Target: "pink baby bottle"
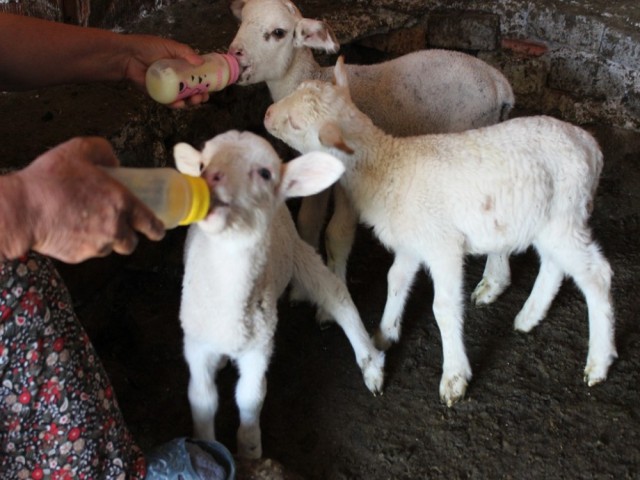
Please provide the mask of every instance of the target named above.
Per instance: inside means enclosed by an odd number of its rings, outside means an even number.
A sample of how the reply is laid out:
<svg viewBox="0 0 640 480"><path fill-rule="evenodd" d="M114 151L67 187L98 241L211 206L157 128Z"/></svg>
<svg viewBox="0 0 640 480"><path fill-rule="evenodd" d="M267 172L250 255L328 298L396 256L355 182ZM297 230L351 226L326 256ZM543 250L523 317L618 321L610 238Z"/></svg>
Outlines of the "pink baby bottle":
<svg viewBox="0 0 640 480"><path fill-rule="evenodd" d="M201 66L194 66L182 59L164 59L154 62L148 69L146 73L146 87L149 94L155 101L164 104L170 104L177 100L184 99L196 94L218 91L238 81L240 67L235 57L228 54L214 52L201 56L205 61Z"/></svg>

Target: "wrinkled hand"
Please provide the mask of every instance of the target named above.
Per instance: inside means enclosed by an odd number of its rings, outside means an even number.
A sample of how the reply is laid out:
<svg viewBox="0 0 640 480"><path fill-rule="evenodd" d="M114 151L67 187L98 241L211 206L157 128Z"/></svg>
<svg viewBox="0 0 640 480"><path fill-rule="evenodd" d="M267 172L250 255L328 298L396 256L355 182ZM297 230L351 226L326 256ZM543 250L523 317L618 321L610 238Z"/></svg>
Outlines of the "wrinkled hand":
<svg viewBox="0 0 640 480"><path fill-rule="evenodd" d="M16 174L22 184L24 205L16 205L16 210L24 212L25 228L30 229L31 249L69 263L76 263L94 257L105 256L113 251L122 254L131 254L139 241L136 232L140 232L152 240L160 240L164 235L164 226L143 203L96 165L116 166L118 162L110 144L104 139L96 137L73 138L42 155L26 168Z"/></svg>
<svg viewBox="0 0 640 480"><path fill-rule="evenodd" d="M145 81L146 72L150 65L156 61L162 59L183 59L194 66L203 65L204 61L192 48L186 45L172 40L154 36L146 35L132 35L128 38L135 40L131 42L133 50L129 59L126 65L125 78L129 79L138 88L146 92ZM170 108L181 108L190 105L196 105L208 101L209 97L208 93L194 95L186 99L179 100L169 105Z"/></svg>

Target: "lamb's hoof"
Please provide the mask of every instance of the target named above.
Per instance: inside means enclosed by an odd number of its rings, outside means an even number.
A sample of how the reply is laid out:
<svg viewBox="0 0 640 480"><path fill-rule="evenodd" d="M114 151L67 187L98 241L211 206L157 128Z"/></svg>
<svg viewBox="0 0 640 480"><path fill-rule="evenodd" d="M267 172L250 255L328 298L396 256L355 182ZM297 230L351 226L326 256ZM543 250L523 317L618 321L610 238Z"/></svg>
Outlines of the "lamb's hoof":
<svg viewBox="0 0 640 480"><path fill-rule="evenodd" d="M583 381L590 387L602 382L606 380L608 374L608 370L610 366L617 357L617 353L615 351L608 356L606 361L597 362L589 358L585 367Z"/></svg>
<svg viewBox="0 0 640 480"><path fill-rule="evenodd" d="M517 315L514 322L514 329L521 332L526 333L530 332L531 330L539 324L542 319L535 316L530 312L525 311L524 308Z"/></svg>
<svg viewBox="0 0 640 480"><path fill-rule="evenodd" d="M258 459L262 457L262 450L261 445L250 445L248 444L244 445L238 444L238 457L245 459Z"/></svg>
<svg viewBox="0 0 640 480"><path fill-rule="evenodd" d="M368 356L362 363L361 368L365 384L370 391L376 396L383 393L382 392L384 381L384 370L385 356L384 352L377 352L372 356Z"/></svg>
<svg viewBox="0 0 640 480"><path fill-rule="evenodd" d="M398 338L393 338L389 335L385 335L382 330L378 328L375 333L373 339L374 345L378 350L383 351L387 351L392 345L398 341Z"/></svg>
<svg viewBox="0 0 640 480"><path fill-rule="evenodd" d="M293 472L275 460L267 458L263 458L256 460L240 459L237 464L237 476L234 478L243 479L256 479L303 480L303 477Z"/></svg>
<svg viewBox="0 0 640 480"><path fill-rule="evenodd" d="M335 323L335 319L323 308L319 308L316 313L315 319L317 324L321 330L325 330L331 327Z"/></svg>
<svg viewBox="0 0 640 480"><path fill-rule="evenodd" d="M483 278L475 288L471 296L471 301L478 306L488 305L496 301L497 299L509 285L502 285L484 278Z"/></svg>
<svg viewBox="0 0 640 480"><path fill-rule="evenodd" d="M257 459L262 457L261 433L259 428L253 427L241 427L238 429L237 439L238 457L246 459Z"/></svg>
<svg viewBox="0 0 640 480"><path fill-rule="evenodd" d="M583 381L590 387L591 387L600 383L606 380L606 373L604 374L596 374L590 371L586 370L585 370L583 378Z"/></svg>
<svg viewBox="0 0 640 480"><path fill-rule="evenodd" d="M464 398L468 383L464 376L459 374L457 374L447 378L443 377L440 384L440 400L449 407Z"/></svg>

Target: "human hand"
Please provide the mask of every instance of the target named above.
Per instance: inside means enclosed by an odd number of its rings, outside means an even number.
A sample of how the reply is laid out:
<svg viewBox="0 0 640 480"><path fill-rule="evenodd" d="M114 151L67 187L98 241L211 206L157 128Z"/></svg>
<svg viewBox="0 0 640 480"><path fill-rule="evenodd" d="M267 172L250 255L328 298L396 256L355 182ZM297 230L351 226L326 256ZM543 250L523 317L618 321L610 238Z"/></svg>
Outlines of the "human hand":
<svg viewBox="0 0 640 480"><path fill-rule="evenodd" d="M21 183L23 204L15 204L15 210L22 213L27 245L25 249L30 249L69 263L77 263L93 257L105 256L113 251L122 254L131 254L139 241L136 232L140 232L152 240L161 240L165 234L164 226L142 202L98 166L116 166L118 161L108 141L98 137L73 138L40 156L26 168L16 173L16 177Z"/></svg>
<svg viewBox="0 0 640 480"><path fill-rule="evenodd" d="M204 59L200 56L189 46L172 40L150 35L126 35L131 44L130 56L126 62L125 77L133 83L136 87L146 91L145 82L146 71L153 62L162 59L183 59L195 67L204 64ZM201 93L169 104L169 108L180 108L190 105L196 105L208 101L209 93Z"/></svg>

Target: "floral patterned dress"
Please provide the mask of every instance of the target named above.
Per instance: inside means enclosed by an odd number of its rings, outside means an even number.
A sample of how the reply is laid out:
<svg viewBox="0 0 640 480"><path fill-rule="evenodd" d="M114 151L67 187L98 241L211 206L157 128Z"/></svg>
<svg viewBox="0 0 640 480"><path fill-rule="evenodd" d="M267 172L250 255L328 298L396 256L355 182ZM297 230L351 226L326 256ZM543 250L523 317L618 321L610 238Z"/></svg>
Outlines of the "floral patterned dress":
<svg viewBox="0 0 640 480"><path fill-rule="evenodd" d="M87 335L72 309L70 296L50 260L36 254L31 254L14 261L0 263L0 478L23 479L141 479L145 477L145 459L126 426L108 378Z"/></svg>

